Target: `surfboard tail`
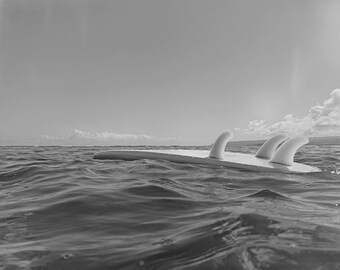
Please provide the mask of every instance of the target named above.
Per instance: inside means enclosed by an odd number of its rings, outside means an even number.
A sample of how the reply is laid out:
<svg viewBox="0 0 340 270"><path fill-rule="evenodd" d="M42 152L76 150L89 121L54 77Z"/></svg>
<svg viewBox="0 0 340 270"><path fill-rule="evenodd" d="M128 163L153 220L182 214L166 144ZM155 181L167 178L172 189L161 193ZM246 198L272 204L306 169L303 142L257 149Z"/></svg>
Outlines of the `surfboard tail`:
<svg viewBox="0 0 340 270"><path fill-rule="evenodd" d="M218 137L213 145L209 155L209 158L217 159L222 160L223 158L223 154L225 150L226 145L228 142L228 141L232 139L233 135L233 133L229 131L227 131L223 133Z"/></svg>
<svg viewBox="0 0 340 270"><path fill-rule="evenodd" d="M288 140L281 145L274 154L272 158L271 157L270 162L276 163L289 166L293 165L294 161L294 157L298 149L309 142L309 139L304 136L300 135L295 137Z"/></svg>
<svg viewBox="0 0 340 270"><path fill-rule="evenodd" d="M284 134L279 134L277 135L272 137L265 142L260 148L257 152L255 156L259 158L266 159L271 159L271 158L279 145L288 139L288 136Z"/></svg>

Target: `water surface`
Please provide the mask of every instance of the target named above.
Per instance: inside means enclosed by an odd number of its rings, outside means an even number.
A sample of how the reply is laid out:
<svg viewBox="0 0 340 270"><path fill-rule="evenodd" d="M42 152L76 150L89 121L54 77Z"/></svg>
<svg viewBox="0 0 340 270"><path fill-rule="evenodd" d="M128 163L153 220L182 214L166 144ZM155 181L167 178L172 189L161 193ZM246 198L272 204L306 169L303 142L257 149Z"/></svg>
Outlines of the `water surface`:
<svg viewBox="0 0 340 270"><path fill-rule="evenodd" d="M148 160L130 161L95 160L91 157L95 152L111 149L122 149L118 147L0 147L0 268L7 270L18 269L46 270L51 269L207 269L294 269L319 270L340 269L340 145L305 145L297 154L296 161L319 167L324 171L320 173L300 174L262 173L215 167ZM254 154L259 145L232 145L228 150ZM208 149L205 147L190 147L190 149Z"/></svg>

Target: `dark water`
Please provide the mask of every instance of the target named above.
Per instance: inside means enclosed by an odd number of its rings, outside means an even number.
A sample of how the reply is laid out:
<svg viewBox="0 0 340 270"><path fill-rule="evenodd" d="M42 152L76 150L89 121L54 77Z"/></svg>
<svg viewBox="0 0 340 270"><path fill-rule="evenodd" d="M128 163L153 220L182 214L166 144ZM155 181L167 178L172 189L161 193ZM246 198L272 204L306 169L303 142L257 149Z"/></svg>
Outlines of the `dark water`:
<svg viewBox="0 0 340 270"><path fill-rule="evenodd" d="M295 175L253 172L207 166L179 164L163 161L108 161L92 160L94 152L109 149L106 147L0 147L0 269L32 269L36 270L55 269L243 269L251 270L262 269L312 269L319 270L340 269L340 145L307 145L300 150L296 157L296 161L320 167L324 172L311 174ZM229 150L254 153L258 146L234 146Z"/></svg>

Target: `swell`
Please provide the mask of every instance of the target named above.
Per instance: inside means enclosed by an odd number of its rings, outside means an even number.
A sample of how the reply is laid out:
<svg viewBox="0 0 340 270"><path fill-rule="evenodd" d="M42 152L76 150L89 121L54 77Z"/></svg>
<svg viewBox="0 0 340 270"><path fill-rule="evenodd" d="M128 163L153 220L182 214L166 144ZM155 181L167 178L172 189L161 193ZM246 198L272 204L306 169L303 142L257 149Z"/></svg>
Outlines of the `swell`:
<svg viewBox="0 0 340 270"><path fill-rule="evenodd" d="M251 213L239 215L231 214L225 218L214 222L206 221L200 226L184 229L180 233L169 235L157 242L152 243L148 250L136 254L134 260L122 260L109 266L125 269L134 269L141 265L147 269L272 269L279 267L286 269L318 269L322 264L321 260L327 260L331 270L336 268L340 263L337 257L340 253L334 240L332 249L329 244L329 240L324 236L321 241L315 236L320 234L320 229L314 229L309 223L302 226L294 221L282 219L273 220L265 216ZM309 255L314 254L318 259L310 260ZM339 235L340 231L333 229L333 233ZM308 248L313 245L313 249Z"/></svg>
<svg viewBox="0 0 340 270"><path fill-rule="evenodd" d="M23 181L25 180L32 181L32 177L37 175L40 174L44 174L45 170L44 166L33 164L32 165L22 166L23 165L19 166L16 165L12 167L3 168L0 173L0 182L11 182L11 183Z"/></svg>
<svg viewBox="0 0 340 270"><path fill-rule="evenodd" d="M5 154L1 153L0 183L2 190L0 200L0 245L0 254L10 269L339 269L340 214L339 175L326 170L322 173L303 175L288 175L249 172L204 166L176 164L169 162L147 160L128 162L94 161L91 157L100 147L76 148L51 147L45 148L33 148L15 149L7 148ZM322 147L317 149L309 146L296 158L328 169L331 163L338 164L338 156L334 156L333 152L325 153ZM255 150L244 145L241 150L247 152Z"/></svg>

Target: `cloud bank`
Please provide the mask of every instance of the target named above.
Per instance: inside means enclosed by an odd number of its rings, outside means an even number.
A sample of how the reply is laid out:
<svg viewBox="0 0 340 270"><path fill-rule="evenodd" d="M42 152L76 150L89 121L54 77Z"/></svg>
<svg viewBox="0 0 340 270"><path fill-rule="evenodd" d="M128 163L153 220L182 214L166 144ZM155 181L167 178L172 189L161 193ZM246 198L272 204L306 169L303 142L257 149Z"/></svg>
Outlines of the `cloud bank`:
<svg viewBox="0 0 340 270"><path fill-rule="evenodd" d="M181 140L174 138L159 138L143 134L127 134L108 132L107 131L101 132L91 132L75 129L72 134L65 136L59 136L47 135L45 134L40 136L43 144L70 145L134 145L157 144L168 144L175 143Z"/></svg>
<svg viewBox="0 0 340 270"><path fill-rule="evenodd" d="M278 133L286 133L294 135L297 134L303 134L309 136L321 136L340 135L340 89L335 89L330 93L330 97L324 101L322 105L316 105L311 108L306 116L302 117L294 116L293 114L289 114L284 117L282 121L271 125L266 124L266 120L256 120L250 121L247 128L243 131L248 134L255 134L264 137L272 136Z"/></svg>

